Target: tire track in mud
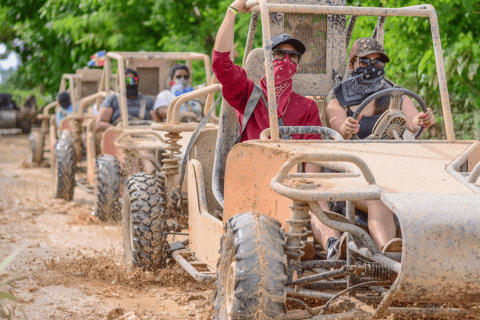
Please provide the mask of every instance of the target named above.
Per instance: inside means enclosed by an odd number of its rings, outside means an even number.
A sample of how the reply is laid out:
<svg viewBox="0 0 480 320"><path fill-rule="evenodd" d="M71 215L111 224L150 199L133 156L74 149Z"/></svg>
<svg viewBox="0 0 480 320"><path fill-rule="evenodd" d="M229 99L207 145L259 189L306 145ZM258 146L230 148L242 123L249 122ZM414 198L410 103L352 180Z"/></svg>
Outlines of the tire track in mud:
<svg viewBox="0 0 480 320"><path fill-rule="evenodd" d="M158 272L130 271L124 267L121 228L119 224L103 223L91 216L94 197L77 188L72 203L52 198L51 169L44 167L31 167L23 162L27 158L28 136L0 137L0 261L14 250L22 249L17 257L0 276L0 280L13 275L32 273L27 279L17 282L15 287L8 291L18 297L29 319L175 319L191 319L204 320L213 318L213 284L203 285L196 282L178 266L173 264Z"/></svg>

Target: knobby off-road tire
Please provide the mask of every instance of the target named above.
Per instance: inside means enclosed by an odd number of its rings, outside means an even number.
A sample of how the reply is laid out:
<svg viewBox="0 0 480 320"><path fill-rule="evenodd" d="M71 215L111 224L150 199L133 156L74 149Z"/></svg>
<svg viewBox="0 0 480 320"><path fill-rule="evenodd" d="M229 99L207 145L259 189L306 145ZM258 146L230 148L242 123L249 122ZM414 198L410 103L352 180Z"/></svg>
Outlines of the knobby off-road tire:
<svg viewBox="0 0 480 320"><path fill-rule="evenodd" d="M120 200L121 174L119 161L115 156L109 155L99 155L96 160L96 169L95 200L95 214L100 220L105 221L111 218L115 220L120 220Z"/></svg>
<svg viewBox="0 0 480 320"><path fill-rule="evenodd" d="M30 144L29 159L27 160L32 162L30 163L34 163L38 164L42 163L43 159L44 145L44 138L41 132L37 131L32 131L29 136Z"/></svg>
<svg viewBox="0 0 480 320"><path fill-rule="evenodd" d="M216 320L237 319L247 320L254 319L282 319L285 311L286 293L285 287L287 258L284 253L284 237L280 229L281 225L278 221L270 217L257 213L248 212L234 216L228 220L225 226L225 232L222 236L220 253L221 255L217 267L217 277L214 304Z"/></svg>
<svg viewBox="0 0 480 320"><path fill-rule="evenodd" d="M122 221L125 264L130 268L134 266L148 270L153 270L165 268L168 260L168 251L169 245L167 241L168 230L166 204L164 186L164 181L151 175L144 173L136 173L129 177L126 182L123 192L123 198Z"/></svg>
<svg viewBox="0 0 480 320"><path fill-rule="evenodd" d="M60 198L68 201L72 200L74 194L75 180L75 170L76 168L74 146L66 140L61 139L56 142L54 149L54 154L52 166L54 182L53 186L55 198Z"/></svg>

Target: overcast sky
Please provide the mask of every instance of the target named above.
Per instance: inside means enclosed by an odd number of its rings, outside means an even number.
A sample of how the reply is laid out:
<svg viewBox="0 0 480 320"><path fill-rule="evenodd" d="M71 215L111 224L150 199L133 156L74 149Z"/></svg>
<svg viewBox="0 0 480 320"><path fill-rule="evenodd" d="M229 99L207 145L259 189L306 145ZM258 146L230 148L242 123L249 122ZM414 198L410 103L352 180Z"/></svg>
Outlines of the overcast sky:
<svg viewBox="0 0 480 320"><path fill-rule="evenodd" d="M11 52L7 57L5 60L0 60L0 68L5 70L9 69L13 67L15 68L18 66L19 60L17 54L13 52ZM0 44L0 54L4 54L6 50L6 46L4 44Z"/></svg>

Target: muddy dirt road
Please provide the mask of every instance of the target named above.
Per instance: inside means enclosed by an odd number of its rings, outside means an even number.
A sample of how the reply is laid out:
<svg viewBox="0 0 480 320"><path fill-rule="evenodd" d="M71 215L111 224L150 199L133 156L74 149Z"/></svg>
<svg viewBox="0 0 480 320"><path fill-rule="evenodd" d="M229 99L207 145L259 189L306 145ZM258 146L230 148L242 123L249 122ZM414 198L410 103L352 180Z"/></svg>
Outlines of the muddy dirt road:
<svg viewBox="0 0 480 320"><path fill-rule="evenodd" d="M52 197L51 168L28 167L25 162L28 146L28 136L1 136L0 141L0 262L14 251L20 249L18 256L0 275L0 279L11 276L32 273L29 277L16 283L16 287L7 290L17 296L29 320L59 319L212 319L213 285L202 285L196 282L178 266L174 265L158 274L138 271L128 271L124 268L121 226L112 222L100 223L91 219L93 196L76 187L73 202L65 202ZM15 318L22 318L17 310Z"/></svg>

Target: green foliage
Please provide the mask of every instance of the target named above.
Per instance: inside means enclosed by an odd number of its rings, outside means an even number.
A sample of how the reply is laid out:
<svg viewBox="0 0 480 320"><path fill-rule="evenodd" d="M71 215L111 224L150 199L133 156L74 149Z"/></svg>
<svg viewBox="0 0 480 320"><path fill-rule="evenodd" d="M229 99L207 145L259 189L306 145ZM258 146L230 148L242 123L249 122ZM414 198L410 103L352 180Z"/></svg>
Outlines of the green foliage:
<svg viewBox="0 0 480 320"><path fill-rule="evenodd" d="M73 72L87 63L91 54L104 49L108 51L190 51L211 54L216 33L231 0L134 0L123 1L111 0L0 0L0 41L6 43L8 50L14 50L20 54L22 65L9 82L19 88L41 88L48 94L55 96L62 73ZM480 79L478 74L480 57L480 3L470 0L433 0L432 4L437 10L452 112L454 116L455 129L459 138L479 138L478 114L480 110ZM429 19L422 18L388 17L386 21L385 48L392 60L387 69L387 77L400 85L419 93L440 119L441 106ZM239 14L235 25L239 56L235 62L241 63L248 30L250 14ZM403 7L421 4L420 0L347 0L349 5L368 6ZM352 39L371 35L376 22L376 17L359 17ZM199 84L205 76L199 64L194 64L194 84ZM439 122L436 126L436 134L439 139L444 136L443 125ZM261 46L260 28L259 24L255 46Z"/></svg>

